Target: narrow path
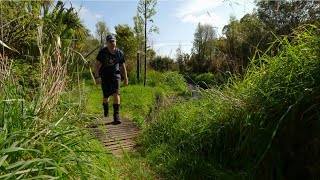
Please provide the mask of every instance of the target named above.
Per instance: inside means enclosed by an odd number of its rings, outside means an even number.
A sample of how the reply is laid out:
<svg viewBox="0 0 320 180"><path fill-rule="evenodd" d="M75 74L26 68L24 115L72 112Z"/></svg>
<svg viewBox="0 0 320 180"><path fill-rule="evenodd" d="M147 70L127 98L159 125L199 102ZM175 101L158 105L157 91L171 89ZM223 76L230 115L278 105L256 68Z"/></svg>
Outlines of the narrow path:
<svg viewBox="0 0 320 180"><path fill-rule="evenodd" d="M136 145L135 138L139 133L140 132L138 127L132 123L129 119L121 117L121 121L122 123L117 125L113 125L113 119L110 117L98 117L96 122L93 126L92 124L90 129L94 134L99 141L104 145L107 150L116 155L118 155L123 154L123 150L127 152L133 150Z"/></svg>
<svg viewBox="0 0 320 180"><path fill-rule="evenodd" d="M107 150L116 155L123 154L123 151L128 152L134 150L137 144L136 143L135 138L139 135L140 131L138 127L132 123L132 121L124 117L120 117L122 123L114 126L112 117L97 116L95 123L90 125L90 130L97 139L104 145ZM201 98L200 89L195 87L194 85L188 84L188 88L191 92L193 98Z"/></svg>

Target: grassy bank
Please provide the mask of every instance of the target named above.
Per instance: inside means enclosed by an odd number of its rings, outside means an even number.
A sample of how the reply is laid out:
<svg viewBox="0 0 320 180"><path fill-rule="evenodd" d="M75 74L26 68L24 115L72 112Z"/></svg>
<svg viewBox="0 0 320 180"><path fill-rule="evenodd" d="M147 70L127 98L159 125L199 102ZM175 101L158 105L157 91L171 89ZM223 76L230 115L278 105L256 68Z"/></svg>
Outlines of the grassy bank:
<svg viewBox="0 0 320 180"><path fill-rule="evenodd" d="M130 83L137 83L129 81L129 86L125 87L121 87L121 107L120 111L121 115L130 119L137 124L141 126L146 122L144 121L150 119L153 113L159 110L160 106L164 106L169 103L170 103L170 99L179 95L187 95L188 93L187 87L184 78L176 72L172 72L162 73L154 71L148 71L147 87L142 86L144 85L134 84ZM86 82L87 86L88 99L87 112L90 114L103 114L102 99L102 93L100 85L95 85L91 80ZM109 100L109 107L112 112L112 97Z"/></svg>
<svg viewBox="0 0 320 180"><path fill-rule="evenodd" d="M253 60L243 80L235 79L223 87L208 89L203 95L202 99L186 101L182 101L165 109L155 116L153 121L145 130L141 142L144 148L144 155L158 172L171 179L191 178L204 179L210 178L221 179L254 179L313 178L320 177L319 155L320 145L317 140L320 136L319 115L320 80L319 76L320 64L319 34L317 26L310 26L302 28L290 37L279 38L264 55ZM276 56L268 56L276 52Z"/></svg>

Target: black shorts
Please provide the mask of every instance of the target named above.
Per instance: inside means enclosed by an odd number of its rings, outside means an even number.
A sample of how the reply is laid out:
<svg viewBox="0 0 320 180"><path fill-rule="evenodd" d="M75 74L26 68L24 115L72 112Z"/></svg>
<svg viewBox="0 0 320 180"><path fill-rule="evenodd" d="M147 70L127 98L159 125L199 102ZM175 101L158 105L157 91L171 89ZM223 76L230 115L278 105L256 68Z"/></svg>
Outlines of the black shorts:
<svg viewBox="0 0 320 180"><path fill-rule="evenodd" d="M114 77L116 78L108 79L102 79L101 85L103 93L104 98L108 98L110 96L114 94L116 94L120 95L120 78Z"/></svg>

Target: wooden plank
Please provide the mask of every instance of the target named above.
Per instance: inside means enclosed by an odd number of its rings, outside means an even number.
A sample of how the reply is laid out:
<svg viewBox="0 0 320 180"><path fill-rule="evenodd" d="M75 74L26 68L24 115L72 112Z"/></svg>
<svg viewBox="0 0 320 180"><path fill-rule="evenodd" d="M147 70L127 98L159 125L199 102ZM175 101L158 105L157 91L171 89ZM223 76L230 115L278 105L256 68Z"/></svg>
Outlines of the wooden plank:
<svg viewBox="0 0 320 180"><path fill-rule="evenodd" d="M92 133L106 148L108 150L115 154L119 154L122 153L122 147L125 151L129 151L132 150L136 146L136 142L134 140L140 133L139 128L135 125L130 120L123 118L121 120L122 123L118 125L114 125L112 124L113 120L111 117L103 118L105 117L100 117L96 120L94 124L90 124L91 128L88 128Z"/></svg>
<svg viewBox="0 0 320 180"><path fill-rule="evenodd" d="M106 139L102 140L102 143L106 143L104 144L116 142L120 141L118 142L123 141L134 141L134 138L118 138L116 139Z"/></svg>
<svg viewBox="0 0 320 180"><path fill-rule="evenodd" d="M137 145L134 143L126 143L128 144L123 144L120 146L119 144L114 145L110 146L106 146L106 148L112 150L121 149L121 146L124 148L127 147L132 147Z"/></svg>

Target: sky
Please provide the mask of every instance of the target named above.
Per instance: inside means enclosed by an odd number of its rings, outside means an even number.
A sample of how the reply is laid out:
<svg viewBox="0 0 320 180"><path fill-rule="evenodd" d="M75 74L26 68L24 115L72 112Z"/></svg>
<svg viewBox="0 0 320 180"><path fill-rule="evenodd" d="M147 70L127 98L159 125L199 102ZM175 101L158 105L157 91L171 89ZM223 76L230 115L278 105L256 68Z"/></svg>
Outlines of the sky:
<svg viewBox="0 0 320 180"><path fill-rule="evenodd" d="M212 25L216 30L218 36L223 36L222 31L223 27L229 23L230 16L235 16L239 21L245 14L253 12L255 6L253 2L255 0L157 0L156 13L152 18L154 22L153 24L159 28L159 34L154 34L148 37L150 41L149 44L155 51L157 55L173 57L174 59L176 55L176 50L180 45L183 53L191 53L192 43L194 39L194 34L199 23ZM139 0L69 0L65 2L67 7L71 5L79 12L79 15L85 26L94 34L96 30L94 25L99 21L105 21L111 33L115 32L114 27L120 24L127 24L133 28L134 26L133 18L136 14Z"/></svg>

